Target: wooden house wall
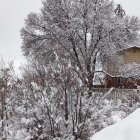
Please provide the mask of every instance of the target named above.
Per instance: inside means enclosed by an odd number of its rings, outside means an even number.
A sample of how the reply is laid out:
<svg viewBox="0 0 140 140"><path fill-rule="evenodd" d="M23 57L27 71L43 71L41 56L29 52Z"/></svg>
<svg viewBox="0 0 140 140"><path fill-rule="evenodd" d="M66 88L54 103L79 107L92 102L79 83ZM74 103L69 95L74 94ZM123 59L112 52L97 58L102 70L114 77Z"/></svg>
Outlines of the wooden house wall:
<svg viewBox="0 0 140 140"><path fill-rule="evenodd" d="M136 89L138 85L139 87L140 85L140 79L134 80L136 79L130 78L122 78L123 83L122 81L122 83L118 82L118 78L121 78L119 77L112 77L107 75L106 80L106 88L111 88L112 87L117 88L132 89Z"/></svg>
<svg viewBox="0 0 140 140"><path fill-rule="evenodd" d="M135 80L134 78L125 78L124 81L126 82L118 83L118 78L116 77L112 77L108 75L106 77L106 85L104 85L108 88L114 87L117 88L132 89L136 89L138 84L140 87L140 79ZM118 53L120 57L124 58L123 59L123 63L126 64L131 64L135 63L140 64L140 48L134 47L126 50L124 50ZM116 75L117 75L118 68L116 67L122 67L120 66L116 66L112 63L108 61L107 68L107 72L110 74L115 76Z"/></svg>
<svg viewBox="0 0 140 140"><path fill-rule="evenodd" d="M140 48L138 48L134 47L134 48L129 49L125 51L124 58L124 62L125 64L134 63L134 62L138 64L140 64Z"/></svg>

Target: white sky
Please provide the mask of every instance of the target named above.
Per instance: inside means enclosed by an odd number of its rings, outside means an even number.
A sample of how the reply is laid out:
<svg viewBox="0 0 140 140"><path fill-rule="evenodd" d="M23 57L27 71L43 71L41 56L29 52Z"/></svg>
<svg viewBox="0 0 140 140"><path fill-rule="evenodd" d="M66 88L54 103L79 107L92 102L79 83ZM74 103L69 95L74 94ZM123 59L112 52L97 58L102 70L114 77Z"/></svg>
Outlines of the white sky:
<svg viewBox="0 0 140 140"><path fill-rule="evenodd" d="M139 16L140 18L140 0L113 0L117 3L120 3L123 7L126 12L126 14L130 15L131 16Z"/></svg>
<svg viewBox="0 0 140 140"><path fill-rule="evenodd" d="M3 56L7 61L11 60L15 60L16 66L19 66L21 62L24 62L24 59L22 55L21 48L21 44L20 31L23 26L24 28L24 20L30 12L39 12L41 5L41 0L0 0L0 56Z"/></svg>
<svg viewBox="0 0 140 140"><path fill-rule="evenodd" d="M21 50L21 45L20 30L23 26L24 28L24 20L30 12L39 12L39 10L41 6L41 0L0 0L0 56L1 54L4 58L9 59L15 60L16 65L19 66L20 63L24 61ZM115 2L120 3L121 3L125 10L127 14L132 15L139 16L140 18L140 0L115 0Z"/></svg>

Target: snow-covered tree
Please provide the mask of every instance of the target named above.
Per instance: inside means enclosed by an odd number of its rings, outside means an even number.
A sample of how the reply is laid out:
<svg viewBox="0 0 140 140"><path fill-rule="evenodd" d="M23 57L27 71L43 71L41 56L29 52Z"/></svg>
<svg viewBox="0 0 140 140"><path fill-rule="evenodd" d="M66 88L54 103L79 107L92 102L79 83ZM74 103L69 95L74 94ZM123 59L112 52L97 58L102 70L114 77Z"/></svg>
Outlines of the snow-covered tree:
<svg viewBox="0 0 140 140"><path fill-rule="evenodd" d="M104 73L104 69L100 70L95 68L98 62L104 63L104 58L108 56L112 57L112 61L115 62L112 56L117 54L114 53L120 49L131 43L135 43L138 39L139 23L138 18L125 16L121 17L115 12L115 7L113 2L109 0L43 0L43 6L40 14L33 13L29 14L27 20L26 18L25 26L21 31L21 35L23 40L23 44L22 48L25 55L29 59L29 64L23 70L23 77L20 89L22 101L21 107L24 111L19 112L22 120L21 123L22 128L27 131L30 136L39 139L67 139L76 140L81 139L85 140L93 133L108 125L111 121L105 121L103 120L111 115L110 110L111 106L104 108L108 103L105 99L113 89L110 89L106 94L93 92L94 83L96 73L100 71L100 72ZM120 104L116 107L120 108ZM116 108L113 103L113 108Z"/></svg>
<svg viewBox="0 0 140 140"><path fill-rule="evenodd" d="M45 64L54 62L56 58L65 57L70 63L73 70L87 87L89 95L91 93L93 86L93 81L96 71L95 66L97 59L98 52L100 52L100 55L108 55L108 53L112 53L113 51L126 46L130 43L136 42L139 29L139 21L137 18L124 16L125 17L121 18L114 12L115 8L113 2L109 0L79 0L81 1L73 0L57 0L59 1L51 0L43 0L43 6L40 14L33 13L29 14L27 20L26 18L25 27L21 30L21 35L23 40L23 44L22 48L25 55L34 59L42 59Z"/></svg>
<svg viewBox="0 0 140 140"><path fill-rule="evenodd" d="M13 124L12 120L14 116L14 110L16 93L13 93L12 91L12 87L16 80L16 76L14 72L14 68L13 61L7 62L2 58L1 57L0 64L0 139L3 139L10 135L10 128Z"/></svg>

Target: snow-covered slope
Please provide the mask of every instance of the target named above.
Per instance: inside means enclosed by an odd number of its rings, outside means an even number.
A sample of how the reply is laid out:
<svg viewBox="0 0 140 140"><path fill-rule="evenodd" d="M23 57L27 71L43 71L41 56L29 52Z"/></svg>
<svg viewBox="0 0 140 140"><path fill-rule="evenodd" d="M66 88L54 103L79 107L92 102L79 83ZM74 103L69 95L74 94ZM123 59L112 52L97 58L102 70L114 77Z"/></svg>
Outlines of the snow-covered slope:
<svg viewBox="0 0 140 140"><path fill-rule="evenodd" d="M137 110L124 119L118 123L108 127L97 133L93 136L92 136L90 140L140 140L140 109L137 109Z"/></svg>

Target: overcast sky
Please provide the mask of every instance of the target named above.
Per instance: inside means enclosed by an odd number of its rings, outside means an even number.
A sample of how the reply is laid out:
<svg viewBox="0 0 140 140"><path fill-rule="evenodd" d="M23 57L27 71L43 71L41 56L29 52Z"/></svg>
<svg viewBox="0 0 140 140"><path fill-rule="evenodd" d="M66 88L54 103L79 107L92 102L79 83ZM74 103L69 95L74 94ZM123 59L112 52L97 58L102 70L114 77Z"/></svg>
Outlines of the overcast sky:
<svg viewBox="0 0 140 140"><path fill-rule="evenodd" d="M24 61L22 56L21 47L20 29L24 26L24 20L30 12L39 12L39 10L41 7L41 0L0 0L0 56L1 54L4 58L9 59L15 60L16 65L19 66L20 63ZM140 0L115 0L115 2L120 3L121 3L125 10L127 14L132 15L139 16L140 18L140 7L139 9L140 4Z"/></svg>
<svg viewBox="0 0 140 140"><path fill-rule="evenodd" d="M20 29L24 26L24 20L30 12L39 12L39 11L41 7L41 0L0 0L0 57L1 55L7 60L15 60L16 66L19 66L21 62L25 61L24 60L22 56L21 47Z"/></svg>

